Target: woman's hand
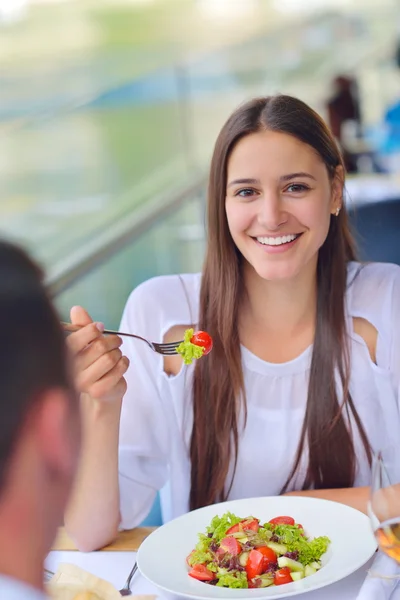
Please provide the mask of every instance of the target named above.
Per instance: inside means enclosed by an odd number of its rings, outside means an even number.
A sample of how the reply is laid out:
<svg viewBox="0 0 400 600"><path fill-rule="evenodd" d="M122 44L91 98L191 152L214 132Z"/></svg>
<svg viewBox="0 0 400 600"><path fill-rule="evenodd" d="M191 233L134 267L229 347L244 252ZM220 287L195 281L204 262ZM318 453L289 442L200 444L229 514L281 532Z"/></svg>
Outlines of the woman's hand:
<svg viewBox="0 0 400 600"><path fill-rule="evenodd" d="M80 330L69 335L67 339L67 343L74 360L75 383L79 392L87 394L93 399L107 402L121 400L126 391L126 383L124 375L128 368L129 364L128 358L122 355L120 348L122 341L118 335L103 335L104 326L100 323L94 323L88 313L81 306L75 306L70 310L71 323L83 326Z"/></svg>

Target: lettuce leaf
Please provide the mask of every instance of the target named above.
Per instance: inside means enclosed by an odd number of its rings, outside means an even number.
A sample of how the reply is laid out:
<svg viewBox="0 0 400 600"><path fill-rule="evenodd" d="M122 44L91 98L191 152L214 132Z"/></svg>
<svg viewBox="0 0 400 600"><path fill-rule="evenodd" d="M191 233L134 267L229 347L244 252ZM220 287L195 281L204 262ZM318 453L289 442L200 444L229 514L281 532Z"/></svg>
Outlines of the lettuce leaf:
<svg viewBox="0 0 400 600"><path fill-rule="evenodd" d="M218 576L218 583L215 585L219 587L238 588L248 588L248 584L246 572L237 571L233 573L228 573Z"/></svg>
<svg viewBox="0 0 400 600"><path fill-rule="evenodd" d="M218 543L225 537L226 532L231 526L235 525L243 520L241 517L238 517L232 513L228 512L220 517L216 515L212 520L210 526L207 527L207 533L212 534L212 538Z"/></svg>
<svg viewBox="0 0 400 600"><path fill-rule="evenodd" d="M306 566L314 561L318 561L327 550L330 543L329 537L324 536L318 537L310 540L305 537L297 526L285 525L279 525L273 528L273 533L280 538L280 542L286 545L289 552L297 551L299 552L299 556L298 560Z"/></svg>
<svg viewBox="0 0 400 600"><path fill-rule="evenodd" d="M183 358L184 363L188 365L192 363L194 359L198 359L202 357L204 353L204 347L193 344L191 340L194 334L194 330L192 329L185 330L184 339L181 343L176 350Z"/></svg>
<svg viewBox="0 0 400 600"><path fill-rule="evenodd" d="M212 571L216 570L216 566L212 564L213 556L209 550L209 546L213 540L204 534L199 534L199 540L193 552L188 559L189 564L192 566L195 564L203 564L207 563L207 567Z"/></svg>

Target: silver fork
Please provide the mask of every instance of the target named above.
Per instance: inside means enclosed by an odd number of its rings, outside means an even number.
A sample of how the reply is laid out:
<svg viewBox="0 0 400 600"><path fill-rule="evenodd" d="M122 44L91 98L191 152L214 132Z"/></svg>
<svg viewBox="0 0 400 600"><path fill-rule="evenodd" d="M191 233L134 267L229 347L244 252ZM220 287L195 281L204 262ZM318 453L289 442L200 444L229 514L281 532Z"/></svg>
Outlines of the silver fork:
<svg viewBox="0 0 400 600"><path fill-rule="evenodd" d="M155 352L164 355L174 355L178 354L177 347L182 343L179 341L168 343L160 343L152 342L138 335L105 329L103 333L106 334L114 334L120 336L124 336L133 338L138 339L144 342ZM72 333L80 330L83 326L71 324L72 323L61 322L63 329L68 333Z"/></svg>
<svg viewBox="0 0 400 600"><path fill-rule="evenodd" d="M43 574L44 582L46 583L50 581L55 574L55 573L45 568L44 569L44 576Z"/></svg>
<svg viewBox="0 0 400 600"><path fill-rule="evenodd" d="M136 560L131 571L129 574L127 579L123 587L119 591L120 595L123 596L128 596L132 594L132 592L130 588L131 581L138 568L137 564Z"/></svg>
<svg viewBox="0 0 400 600"><path fill-rule="evenodd" d="M132 569L128 576L128 577L123 587L119 590L120 596L128 596L132 594L130 586L132 579L136 572L138 568L136 560ZM44 582L46 583L50 581L55 574L55 573L47 569L44 569Z"/></svg>

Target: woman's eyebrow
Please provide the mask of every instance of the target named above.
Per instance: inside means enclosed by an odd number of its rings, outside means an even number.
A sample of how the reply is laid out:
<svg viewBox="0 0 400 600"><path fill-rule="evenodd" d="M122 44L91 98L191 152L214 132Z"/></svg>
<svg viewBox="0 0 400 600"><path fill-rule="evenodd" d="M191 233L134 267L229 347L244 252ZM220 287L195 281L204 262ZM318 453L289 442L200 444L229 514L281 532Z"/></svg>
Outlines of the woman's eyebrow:
<svg viewBox="0 0 400 600"><path fill-rule="evenodd" d="M242 178L240 179L236 179L230 182L227 187L229 187L240 184L254 185L258 185L261 183L260 180L251 178Z"/></svg>
<svg viewBox="0 0 400 600"><path fill-rule="evenodd" d="M312 175L306 172L294 172L296 173L292 173L281 176L280 179L282 181L286 181L297 178L301 177L305 178L303 177L309 178L315 181L316 181L315 177Z"/></svg>
<svg viewBox="0 0 400 600"><path fill-rule="evenodd" d="M250 178L239 178L229 182L227 187L231 187L237 185L260 185L261 183L260 179ZM315 177L309 173L305 172L294 172L296 173L291 173L280 176L280 180L283 182L289 181L289 180L302 177L311 179L317 181Z"/></svg>

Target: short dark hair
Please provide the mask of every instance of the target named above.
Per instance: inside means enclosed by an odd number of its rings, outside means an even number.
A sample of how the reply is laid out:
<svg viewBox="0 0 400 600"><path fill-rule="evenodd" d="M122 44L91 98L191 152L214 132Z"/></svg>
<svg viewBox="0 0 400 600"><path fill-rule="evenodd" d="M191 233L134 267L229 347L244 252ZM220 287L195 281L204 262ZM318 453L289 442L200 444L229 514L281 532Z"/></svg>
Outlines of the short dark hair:
<svg viewBox="0 0 400 600"><path fill-rule="evenodd" d="M67 361L65 340L55 309L44 285L42 271L23 250L8 242L0 241L0 493L4 485L9 463L21 429L30 413L45 391L55 388L60 388L73 391Z"/></svg>

